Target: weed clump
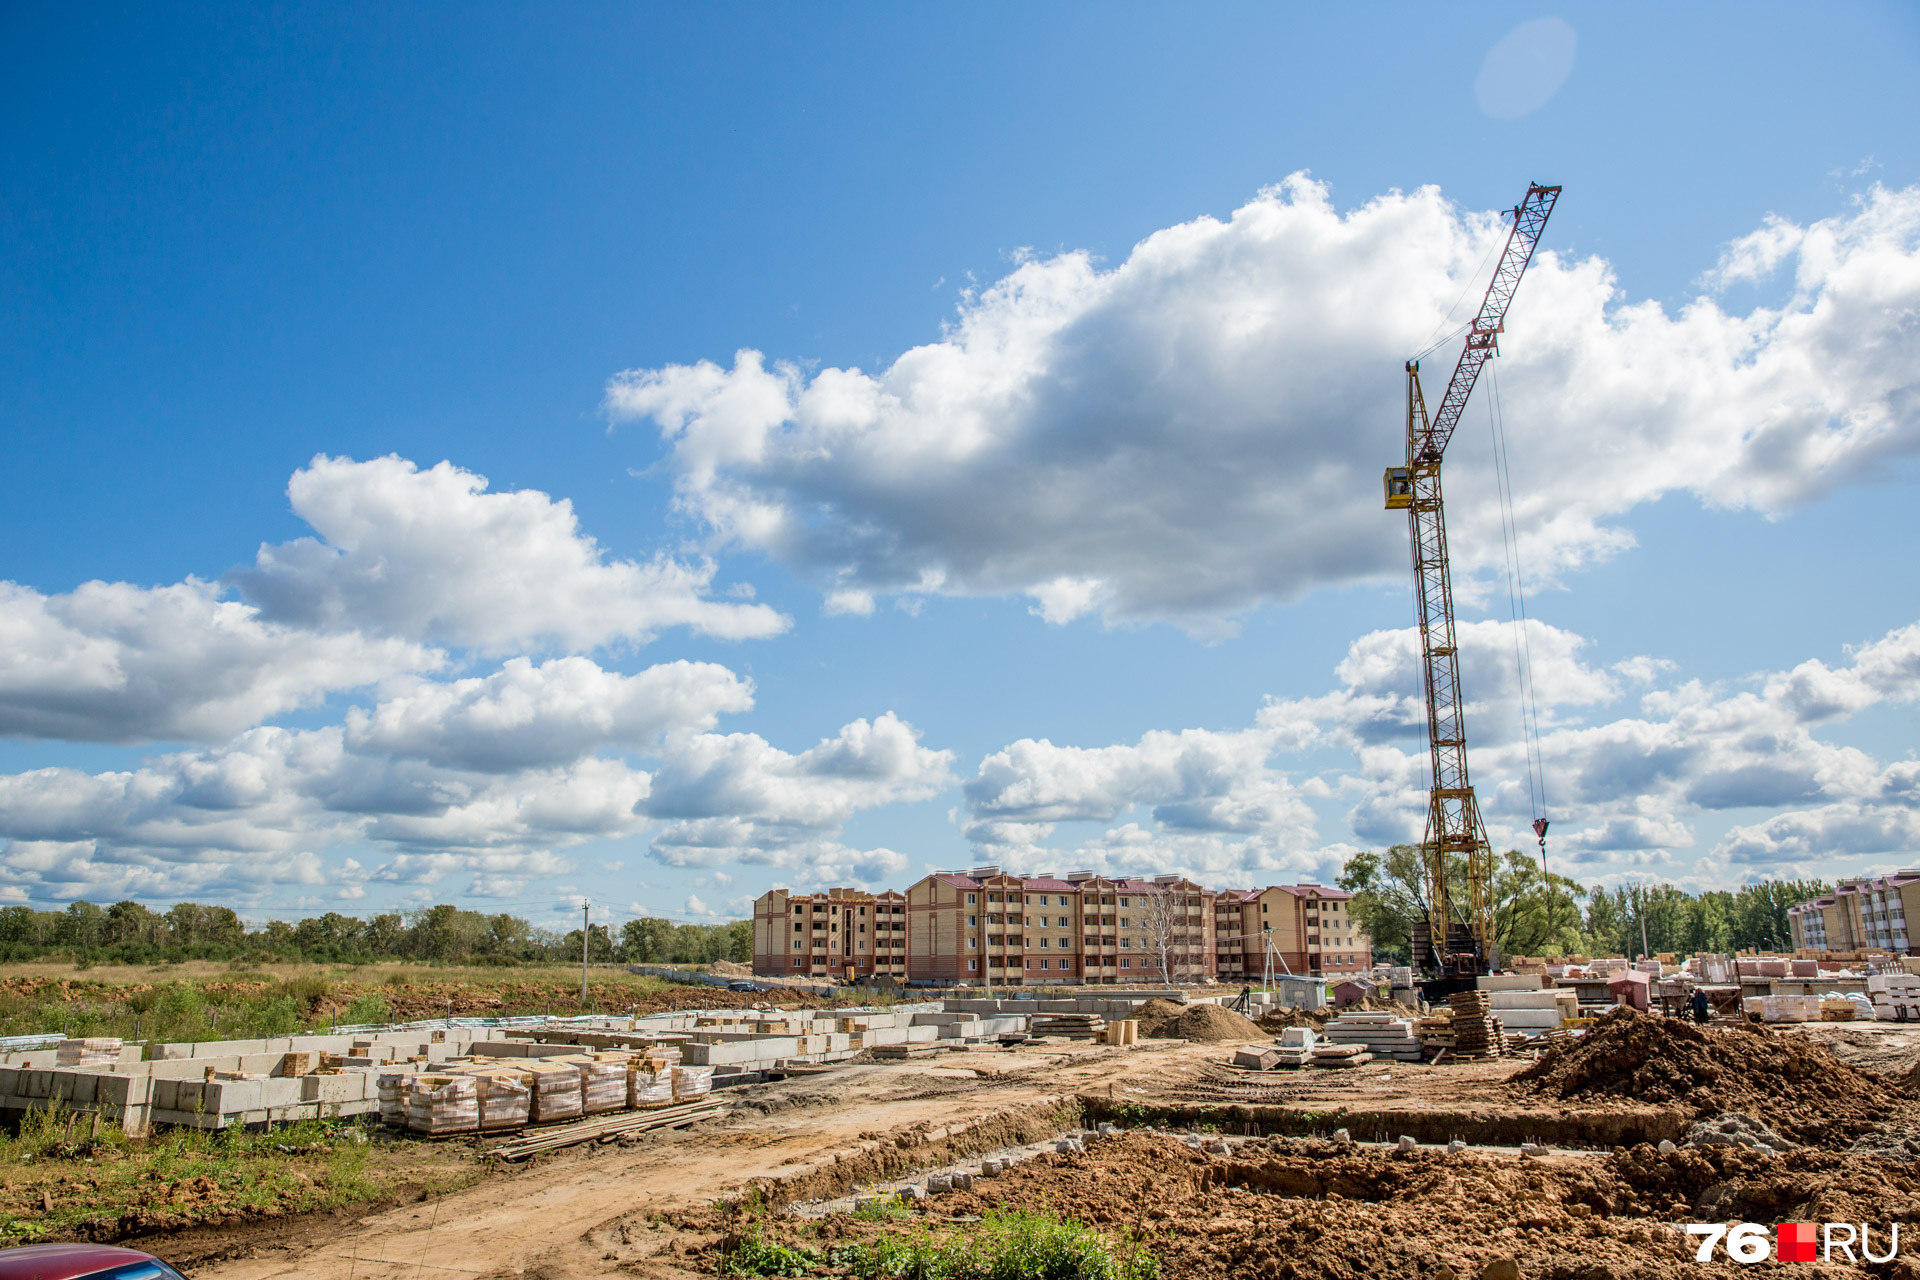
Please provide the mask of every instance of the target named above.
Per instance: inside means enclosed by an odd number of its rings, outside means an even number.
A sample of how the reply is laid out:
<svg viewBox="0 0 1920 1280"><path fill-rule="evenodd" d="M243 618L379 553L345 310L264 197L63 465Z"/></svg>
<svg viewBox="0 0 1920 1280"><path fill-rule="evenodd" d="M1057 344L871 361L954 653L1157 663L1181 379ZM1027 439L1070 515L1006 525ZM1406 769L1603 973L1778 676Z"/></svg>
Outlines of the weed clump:
<svg viewBox="0 0 1920 1280"><path fill-rule="evenodd" d="M1082 1222L1043 1211L995 1210L968 1232L930 1230L924 1226L905 1234L887 1234L821 1249L775 1242L756 1224L728 1238L721 1246L720 1272L734 1276L801 1277L818 1274L846 1274L861 1280L1158 1280L1159 1262L1138 1243L1113 1237Z"/></svg>

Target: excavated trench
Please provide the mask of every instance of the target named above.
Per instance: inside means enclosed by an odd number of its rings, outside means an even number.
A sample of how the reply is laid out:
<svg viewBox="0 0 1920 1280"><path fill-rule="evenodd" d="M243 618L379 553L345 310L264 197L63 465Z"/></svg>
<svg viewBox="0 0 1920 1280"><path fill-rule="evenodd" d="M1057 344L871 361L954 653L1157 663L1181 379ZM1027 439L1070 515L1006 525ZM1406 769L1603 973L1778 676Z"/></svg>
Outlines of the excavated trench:
<svg viewBox="0 0 1920 1280"><path fill-rule="evenodd" d="M1086 1123L1111 1122L1124 1127L1204 1128L1235 1136L1324 1137L1343 1127L1355 1141L1392 1141L1404 1135L1423 1143L1443 1144L1457 1139L1478 1146L1514 1146L1531 1142L1564 1148L1601 1150L1684 1138L1695 1114L1690 1107L1528 1108L1488 1108L1461 1109L1400 1107L1315 1109L1281 1104L1192 1104L1161 1106L1117 1102L1100 1095L1082 1095L1078 1101Z"/></svg>

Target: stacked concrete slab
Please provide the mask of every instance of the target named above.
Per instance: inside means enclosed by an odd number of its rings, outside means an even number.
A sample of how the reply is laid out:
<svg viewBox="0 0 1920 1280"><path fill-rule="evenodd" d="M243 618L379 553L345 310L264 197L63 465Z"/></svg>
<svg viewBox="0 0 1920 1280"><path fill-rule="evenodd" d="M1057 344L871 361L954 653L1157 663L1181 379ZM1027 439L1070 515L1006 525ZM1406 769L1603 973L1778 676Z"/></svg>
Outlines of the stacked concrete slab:
<svg viewBox="0 0 1920 1280"><path fill-rule="evenodd" d="M1385 1013L1369 1012L1350 1012L1339 1016L1326 1023L1323 1033L1326 1040L1336 1045L1360 1045L1377 1057L1387 1057L1407 1061L1420 1061L1423 1047L1415 1035L1411 1020Z"/></svg>
<svg viewBox="0 0 1920 1280"><path fill-rule="evenodd" d="M1564 1019L1579 1017L1578 995L1573 989L1555 989L1532 990L1488 991L1489 1003L1506 1030L1529 1033L1560 1028Z"/></svg>

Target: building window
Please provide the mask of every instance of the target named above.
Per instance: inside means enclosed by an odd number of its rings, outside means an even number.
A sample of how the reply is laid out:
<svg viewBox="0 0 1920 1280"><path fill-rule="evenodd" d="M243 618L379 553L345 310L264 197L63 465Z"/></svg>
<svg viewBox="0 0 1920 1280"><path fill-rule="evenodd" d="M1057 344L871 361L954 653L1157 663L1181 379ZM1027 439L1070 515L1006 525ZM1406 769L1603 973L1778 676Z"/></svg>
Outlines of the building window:
<svg viewBox="0 0 1920 1280"><path fill-rule="evenodd" d="M1127 907L1129 903L1127 896L1120 896L1118 905L1122 907Z"/></svg>
<svg viewBox="0 0 1920 1280"><path fill-rule="evenodd" d="M968 949L977 949L978 945L978 939L970 936L967 940Z"/></svg>
<svg viewBox="0 0 1920 1280"><path fill-rule="evenodd" d="M989 903L998 903L1002 901L1002 895L998 893L988 893L988 899Z"/></svg>
<svg viewBox="0 0 1920 1280"><path fill-rule="evenodd" d="M1031 968L1031 962L1027 960L1023 959L1023 969Z"/></svg>
<svg viewBox="0 0 1920 1280"><path fill-rule="evenodd" d="M977 927L978 917L975 915L969 915L967 918L967 926L970 928Z"/></svg>
<svg viewBox="0 0 1920 1280"><path fill-rule="evenodd" d="M969 893L966 899L968 905L974 905L977 901L977 894Z"/></svg>
<svg viewBox="0 0 1920 1280"><path fill-rule="evenodd" d="M968 964L968 970L973 971L977 970L977 960L969 959Z"/></svg>
<svg viewBox="0 0 1920 1280"><path fill-rule="evenodd" d="M1122 958L1120 961L1119 968L1126 969L1131 967L1131 962L1130 958Z"/></svg>
<svg viewBox="0 0 1920 1280"><path fill-rule="evenodd" d="M1050 942L1048 938L1042 937L1039 942L1039 946L1043 949L1049 948Z"/></svg>

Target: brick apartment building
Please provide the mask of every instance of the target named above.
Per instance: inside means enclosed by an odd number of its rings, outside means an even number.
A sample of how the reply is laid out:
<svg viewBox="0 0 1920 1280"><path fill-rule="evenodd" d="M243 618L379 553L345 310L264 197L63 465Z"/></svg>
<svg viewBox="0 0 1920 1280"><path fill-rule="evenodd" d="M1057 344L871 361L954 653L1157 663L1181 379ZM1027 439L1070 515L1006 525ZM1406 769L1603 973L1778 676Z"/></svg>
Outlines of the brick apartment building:
<svg viewBox="0 0 1920 1280"><path fill-rule="evenodd" d="M795 895L775 888L754 902L754 972L763 976L808 976L834 980L879 976L903 981L908 977L906 895L894 890L876 893L852 889L836 888L812 895Z"/></svg>
<svg viewBox="0 0 1920 1280"><path fill-rule="evenodd" d="M1792 948L1844 952L1869 950L1910 953L1914 950L1908 928L1909 908L1920 917L1920 868L1905 868L1886 875L1838 880L1833 893L1792 906L1787 912Z"/></svg>
<svg viewBox="0 0 1920 1280"><path fill-rule="evenodd" d="M901 894L835 889L808 896L773 890L755 902L754 971L764 976L804 974L826 978L876 974L911 980L989 985L1132 984L1162 981L1162 954L1175 981L1238 980L1261 975L1268 928L1292 972L1319 976L1361 971L1370 963L1370 940L1348 918L1348 894L1308 884L1220 894L1177 876L1106 878L1087 871L1017 876L990 866L930 874ZM1231 943L1217 935L1225 924Z"/></svg>
<svg viewBox="0 0 1920 1280"><path fill-rule="evenodd" d="M1222 982L1250 981L1265 976L1270 944L1274 974L1337 977L1364 972L1371 967L1371 937L1351 919L1351 894L1312 883L1220 892L1214 899L1215 972Z"/></svg>

